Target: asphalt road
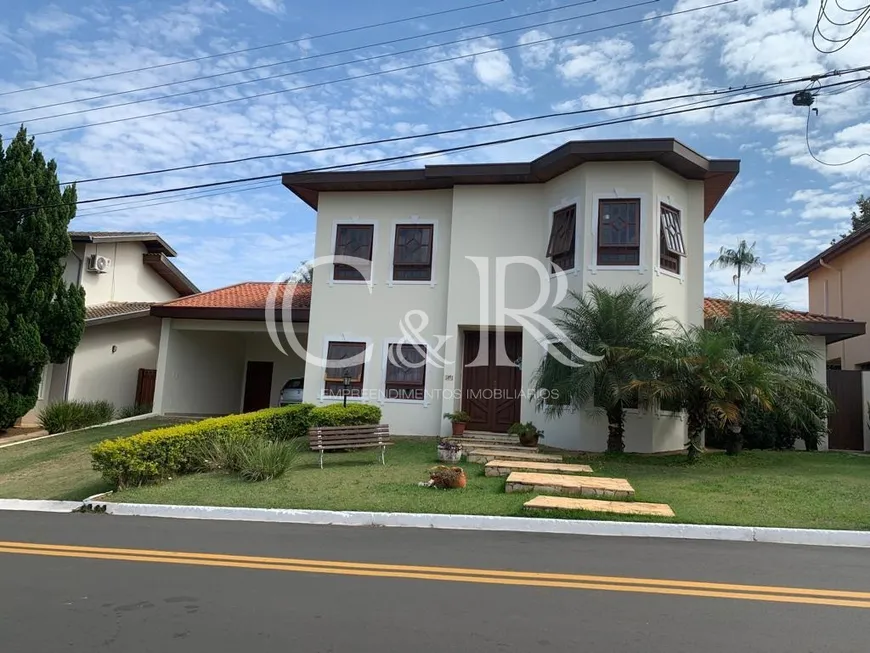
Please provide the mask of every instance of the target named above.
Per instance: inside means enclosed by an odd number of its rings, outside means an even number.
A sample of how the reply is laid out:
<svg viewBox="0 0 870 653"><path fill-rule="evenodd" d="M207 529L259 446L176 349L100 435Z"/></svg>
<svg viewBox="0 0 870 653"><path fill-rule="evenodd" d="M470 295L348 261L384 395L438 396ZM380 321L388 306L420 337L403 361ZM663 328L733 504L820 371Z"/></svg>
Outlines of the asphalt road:
<svg viewBox="0 0 870 653"><path fill-rule="evenodd" d="M280 651L285 652L400 653L581 651L585 653L777 652L867 652L870 648L870 551L759 544L404 529L304 526L83 515L0 513L0 646L4 652L99 651L194 653Z"/></svg>

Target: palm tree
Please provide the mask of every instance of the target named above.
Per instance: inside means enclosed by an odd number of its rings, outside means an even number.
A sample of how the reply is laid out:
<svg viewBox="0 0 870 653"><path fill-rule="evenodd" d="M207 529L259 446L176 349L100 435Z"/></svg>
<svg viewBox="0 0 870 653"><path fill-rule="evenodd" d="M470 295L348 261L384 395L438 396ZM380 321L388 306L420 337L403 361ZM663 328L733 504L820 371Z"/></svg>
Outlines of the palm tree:
<svg viewBox="0 0 870 653"><path fill-rule="evenodd" d="M778 312L783 307L773 303L732 303L728 316L713 321L708 327L713 331L730 334L736 351L742 356L750 356L767 370L774 407L792 429L804 433L823 433L826 427L825 416L834 407L826 387L814 379L814 368L821 355L811 346L807 337L796 333L792 325L780 319ZM742 437L738 430L729 442L729 453L738 453L742 447ZM742 404L740 413L744 416L749 406Z"/></svg>
<svg viewBox="0 0 870 653"><path fill-rule="evenodd" d="M607 452L611 453L624 451L625 408L636 403L638 395L630 383L644 373L648 353L665 330L667 321L657 316L662 305L655 299L644 295L645 286L629 287L614 291L591 285L584 296L572 291L569 295L573 305L561 308L555 323L573 343L586 352L603 358L597 362L580 362L567 347L557 342L552 343L569 361L576 362L576 366L565 365L551 354L545 356L536 372L534 380L537 390L547 390L548 399L540 399L537 408L549 415L558 416L568 409L585 409L590 401L605 412L608 424Z"/></svg>
<svg viewBox="0 0 870 653"><path fill-rule="evenodd" d="M737 286L737 301L740 302L740 294L741 280L744 273L749 274L754 268L760 268L763 273L765 266L761 261L760 257L755 254L755 241L751 246L747 246L745 239L741 241L736 249L721 247L718 257L711 262L710 268L718 267L720 269L735 268L737 272L733 279Z"/></svg>
<svg viewBox="0 0 870 653"><path fill-rule="evenodd" d="M637 380L632 383L645 401L657 404L666 403L678 407L687 414L688 443L688 461L695 462L703 451L702 440L705 427L710 424L729 429L733 433L740 434L740 406L746 402L755 402L769 410L771 403L771 375L767 367L751 355L741 355L734 345L733 335L726 331L716 331L693 326L672 337L663 339L651 356L654 373L650 378Z"/></svg>

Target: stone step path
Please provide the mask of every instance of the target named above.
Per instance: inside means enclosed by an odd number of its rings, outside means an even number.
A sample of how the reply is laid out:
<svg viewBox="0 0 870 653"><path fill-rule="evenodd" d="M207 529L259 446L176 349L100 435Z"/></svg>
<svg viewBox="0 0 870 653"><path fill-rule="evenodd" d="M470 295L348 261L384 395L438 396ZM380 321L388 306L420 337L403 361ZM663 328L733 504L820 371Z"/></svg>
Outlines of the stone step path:
<svg viewBox="0 0 870 653"><path fill-rule="evenodd" d="M506 451L487 449L471 449L466 452L466 458L468 462L484 464L494 460L526 461L547 462L561 462L563 458L559 455L538 453L533 451L519 452Z"/></svg>
<svg viewBox="0 0 870 653"><path fill-rule="evenodd" d="M635 491L626 479L576 476L525 472L513 472L507 477L505 489L506 493L523 492L536 492L544 494L557 494L622 500L634 498Z"/></svg>
<svg viewBox="0 0 870 653"><path fill-rule="evenodd" d="M674 517L675 513L669 505L653 503L608 501L591 499L579 499L566 497L548 496L538 496L523 504L526 509L554 509L577 510L606 513L663 517Z"/></svg>
<svg viewBox="0 0 870 653"><path fill-rule="evenodd" d="M516 471L523 472L547 472L559 474L573 474L592 473L593 469L590 466L582 464L571 464L560 462L521 461L500 459L487 462L485 468L485 476L507 476L512 472Z"/></svg>
<svg viewBox="0 0 870 653"><path fill-rule="evenodd" d="M480 450L493 451L502 451L510 453L538 453L539 451L537 447L530 447L507 445L502 445L486 443L477 443L467 444L463 443L463 450L470 451Z"/></svg>

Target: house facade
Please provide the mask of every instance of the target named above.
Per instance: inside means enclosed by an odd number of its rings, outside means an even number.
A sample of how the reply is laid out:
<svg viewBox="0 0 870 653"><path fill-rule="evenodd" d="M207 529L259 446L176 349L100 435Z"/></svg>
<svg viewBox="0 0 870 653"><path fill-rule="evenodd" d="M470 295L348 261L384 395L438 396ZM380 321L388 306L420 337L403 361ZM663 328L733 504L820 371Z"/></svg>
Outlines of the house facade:
<svg viewBox="0 0 870 653"><path fill-rule="evenodd" d="M786 275L786 281L791 282L806 278L808 283L809 307L810 312L827 314L865 322L870 320L870 295L865 288L870 277L870 228L866 227L845 237ZM870 335L866 334L829 345L826 357L830 367L845 370L870 370Z"/></svg>
<svg viewBox="0 0 870 653"><path fill-rule="evenodd" d="M66 260L63 282L77 284L85 289L86 312L85 331L73 356L64 363L49 365L44 369L36 406L20 420L23 425L35 424L40 410L48 403L59 400L108 400L118 408L136 403L141 369L155 374L161 329L160 320L150 315L151 305L200 292L169 260L177 254L158 234L139 232L70 232L73 248Z"/></svg>
<svg viewBox="0 0 870 653"><path fill-rule="evenodd" d="M639 284L663 301L666 314L684 324L703 323L703 224L738 173L739 161L706 159L673 139L649 140L571 142L529 163L433 166L418 170L286 174L282 183L317 212L315 260L327 260L334 255L355 257L357 270L341 263L320 265L314 271L307 336L308 350L315 358L331 360L363 356L364 363L343 368L309 360L305 368L304 399L316 403L340 401L347 381L352 401L378 402L394 433L427 435L447 434L450 426L442 414L461 409L471 414L470 429L501 432L517 421L531 421L544 430L548 445L603 451L607 432L601 419L584 410L548 420L537 410L533 375L544 354L542 320L556 317L566 289L581 293L592 284L613 289ZM625 439L628 451L650 452L683 449L686 425L678 414L629 410Z"/></svg>

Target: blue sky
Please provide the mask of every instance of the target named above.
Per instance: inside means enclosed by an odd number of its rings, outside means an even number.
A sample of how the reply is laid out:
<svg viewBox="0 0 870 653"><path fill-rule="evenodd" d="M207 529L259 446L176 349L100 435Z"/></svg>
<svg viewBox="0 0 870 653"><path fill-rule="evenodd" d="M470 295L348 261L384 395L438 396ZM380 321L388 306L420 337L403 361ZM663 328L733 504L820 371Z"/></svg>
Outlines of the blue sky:
<svg viewBox="0 0 870 653"><path fill-rule="evenodd" d="M713 3L717 0L666 0L586 18L581 15L636 4L639 0L600 0L578 7L575 0L506 0L454 13L331 37L311 38L323 33L473 4L470 0L359 3L342 0L302 3L295 0L153 0L149 2L6 0L0 22L0 93L294 39L294 44L0 97L0 124L24 120L46 154L58 160L61 179L68 180L330 145L498 121L575 108L591 108L748 83L765 82L870 63L870 26L838 54L822 55L809 41L818 5L801 1L743 0L710 9L621 28L614 24ZM743 159L739 180L707 222L705 259L742 238L754 242L768 269L751 273L747 285L799 308L807 306L805 284L784 284L783 275L821 249L845 228L853 204L870 177L870 156L847 166L822 166L808 155L805 139L807 111L781 99L577 132L572 138L676 137L706 156ZM161 203L173 198L80 207L74 229L157 230L180 252L178 263L204 290L239 281L273 279L313 253L314 213L276 182L181 202ZM605 111L467 134L80 186L79 199L142 191L382 157L530 133L629 114ZM870 83L841 94L819 97L809 131L815 154L836 163L870 150ZM423 162L529 160L570 137L542 137ZM419 68L299 90L293 88L512 45L524 46ZM267 97L101 125L93 124L277 90ZM706 294L734 293L729 272L707 271ZM195 82L184 80L302 57L307 60ZM177 81L169 87L98 100L89 97ZM468 25L544 9L545 13L475 28ZM360 62L364 58L429 45L430 50ZM330 68L265 80L261 77L343 63ZM129 106L95 110L104 105L150 98L159 99ZM419 38L390 46L371 45L410 35ZM35 118L84 109L87 113L41 120ZM175 99L158 96L185 91L198 91ZM246 84L215 90L208 87L242 81ZM360 50L340 55L327 54L346 47ZM0 132L7 139L16 129L7 124ZM62 106L37 110L33 107L64 102ZM488 37L493 32L516 28L512 33ZM432 31L463 28L433 37ZM599 27L596 33L565 36Z"/></svg>

